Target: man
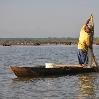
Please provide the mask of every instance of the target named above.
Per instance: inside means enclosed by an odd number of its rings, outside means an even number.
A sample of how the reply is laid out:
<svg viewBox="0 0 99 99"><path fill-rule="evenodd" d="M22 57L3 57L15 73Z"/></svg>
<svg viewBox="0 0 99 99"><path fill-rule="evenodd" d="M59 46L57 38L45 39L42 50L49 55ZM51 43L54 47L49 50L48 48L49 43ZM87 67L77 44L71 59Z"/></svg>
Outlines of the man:
<svg viewBox="0 0 99 99"><path fill-rule="evenodd" d="M81 66L85 66L88 65L89 62L88 59L89 61L88 56L88 52L89 48L92 53L92 51L93 47L92 49L93 39L94 29L93 20L93 16L91 15L81 29L80 34L78 45L78 59L79 63Z"/></svg>

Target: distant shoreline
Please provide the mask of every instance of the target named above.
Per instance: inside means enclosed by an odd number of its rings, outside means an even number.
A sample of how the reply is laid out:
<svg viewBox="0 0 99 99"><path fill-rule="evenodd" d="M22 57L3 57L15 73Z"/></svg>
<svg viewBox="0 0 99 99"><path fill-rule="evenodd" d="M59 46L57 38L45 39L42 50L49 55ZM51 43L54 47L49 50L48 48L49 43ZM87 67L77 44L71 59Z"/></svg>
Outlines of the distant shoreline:
<svg viewBox="0 0 99 99"><path fill-rule="evenodd" d="M17 45L31 45L35 46L44 45L52 45L52 44L56 45L60 44L65 45L73 45L77 44L78 40L78 38L0 38L0 45L6 46ZM94 44L99 45L99 39L94 39Z"/></svg>

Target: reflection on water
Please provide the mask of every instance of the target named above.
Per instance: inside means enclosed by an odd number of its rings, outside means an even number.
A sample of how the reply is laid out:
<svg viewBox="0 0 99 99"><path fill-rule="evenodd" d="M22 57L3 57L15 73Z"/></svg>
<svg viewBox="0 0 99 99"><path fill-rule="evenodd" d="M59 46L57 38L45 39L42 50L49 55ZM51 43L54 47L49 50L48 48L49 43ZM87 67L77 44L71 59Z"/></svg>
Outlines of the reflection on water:
<svg viewBox="0 0 99 99"><path fill-rule="evenodd" d="M95 99L96 94L95 93L95 89L94 78L92 76L88 75L83 75L80 77L79 78L80 92L81 95L80 95L79 99L82 99L81 96L86 97L88 97L86 99L88 98Z"/></svg>

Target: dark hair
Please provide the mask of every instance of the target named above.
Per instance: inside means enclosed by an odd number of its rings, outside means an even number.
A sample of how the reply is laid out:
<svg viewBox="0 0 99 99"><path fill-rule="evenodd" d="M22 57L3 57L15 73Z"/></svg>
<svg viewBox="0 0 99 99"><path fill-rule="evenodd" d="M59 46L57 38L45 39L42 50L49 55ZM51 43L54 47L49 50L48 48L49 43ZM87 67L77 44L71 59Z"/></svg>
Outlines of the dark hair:
<svg viewBox="0 0 99 99"><path fill-rule="evenodd" d="M90 28L86 25L84 28L85 32L90 33L91 32L91 28Z"/></svg>

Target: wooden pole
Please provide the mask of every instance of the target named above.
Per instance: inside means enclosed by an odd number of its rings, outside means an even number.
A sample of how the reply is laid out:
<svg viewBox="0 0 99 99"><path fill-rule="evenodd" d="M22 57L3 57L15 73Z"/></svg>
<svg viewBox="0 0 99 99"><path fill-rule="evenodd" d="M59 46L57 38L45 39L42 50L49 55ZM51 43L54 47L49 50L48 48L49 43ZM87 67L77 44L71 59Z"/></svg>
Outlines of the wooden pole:
<svg viewBox="0 0 99 99"><path fill-rule="evenodd" d="M94 30L94 24L93 15L91 14L90 18L92 19L90 19L92 28L93 28L91 33L92 39L92 45L93 43ZM98 65L98 64L96 60L95 56L93 52L93 45L91 51L92 61L91 59L92 62L90 63L93 63L94 62L97 67ZM93 64L91 64L91 65L92 65Z"/></svg>

